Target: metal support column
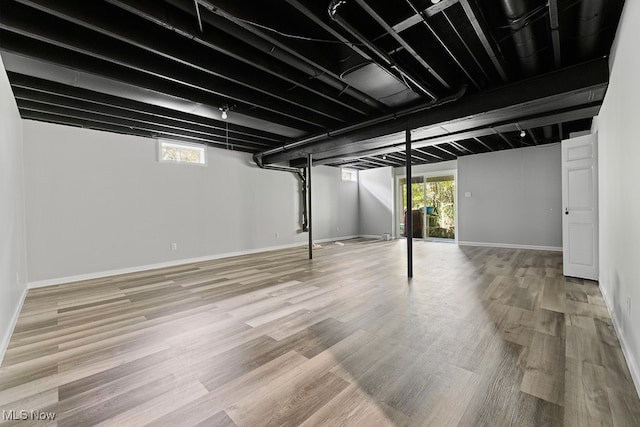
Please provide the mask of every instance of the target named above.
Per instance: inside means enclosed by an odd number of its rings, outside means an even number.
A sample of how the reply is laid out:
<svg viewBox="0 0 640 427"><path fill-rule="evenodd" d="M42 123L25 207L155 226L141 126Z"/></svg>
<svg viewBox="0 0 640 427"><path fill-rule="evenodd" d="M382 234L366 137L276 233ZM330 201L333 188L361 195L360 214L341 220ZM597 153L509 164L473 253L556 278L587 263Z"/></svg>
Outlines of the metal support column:
<svg viewBox="0 0 640 427"><path fill-rule="evenodd" d="M311 174L312 176L312 154L309 152L307 165L308 169L307 174L307 181L308 189L307 193L308 203L308 209L307 213L308 217L308 233L309 259L312 260L313 258L313 248L312 225L312 184L311 186L312 179Z"/></svg>
<svg viewBox="0 0 640 427"><path fill-rule="evenodd" d="M406 129L406 146L405 150L406 156L406 184L407 188L406 193L406 204L407 208L405 230L407 245L408 275L409 279L413 277L413 252L412 254L413 233L412 196L412 190L411 159L412 161L411 152L411 133L409 129Z"/></svg>

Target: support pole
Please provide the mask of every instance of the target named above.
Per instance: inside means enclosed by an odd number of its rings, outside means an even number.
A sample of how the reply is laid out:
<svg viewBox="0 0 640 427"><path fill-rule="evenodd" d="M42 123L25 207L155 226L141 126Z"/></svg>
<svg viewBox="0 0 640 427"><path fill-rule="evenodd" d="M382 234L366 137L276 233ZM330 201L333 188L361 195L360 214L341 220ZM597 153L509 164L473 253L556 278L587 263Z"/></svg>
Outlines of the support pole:
<svg viewBox="0 0 640 427"><path fill-rule="evenodd" d="M412 254L413 233L412 196L412 190L411 161L412 160L411 153L411 133L409 129L406 129L406 146L405 150L406 156L406 183L407 187L406 194L406 203L407 209L405 229L407 244L408 275L409 279L413 277L413 252Z"/></svg>
<svg viewBox="0 0 640 427"><path fill-rule="evenodd" d="M312 154L309 152L307 165L308 169L307 174L307 181L308 189L307 193L308 203L308 209L307 213L308 217L308 234L309 244L308 242L309 250L309 260L313 260L313 248L312 225L312 184L311 186L312 178Z"/></svg>

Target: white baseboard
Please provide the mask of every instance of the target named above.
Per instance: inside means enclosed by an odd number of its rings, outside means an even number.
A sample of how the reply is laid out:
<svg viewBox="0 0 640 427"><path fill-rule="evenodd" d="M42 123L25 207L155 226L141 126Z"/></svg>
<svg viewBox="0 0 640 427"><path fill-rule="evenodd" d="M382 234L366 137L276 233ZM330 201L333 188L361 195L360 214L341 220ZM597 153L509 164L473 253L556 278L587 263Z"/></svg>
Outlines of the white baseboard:
<svg viewBox="0 0 640 427"><path fill-rule="evenodd" d="M637 361L627 345L625 337L615 315L610 302L604 288L601 287L600 290L611 318L616 334L621 345L621 348L634 383L638 395L640 396L640 365L638 365Z"/></svg>
<svg viewBox="0 0 640 427"><path fill-rule="evenodd" d="M30 282L28 284L28 289L33 289L69 283L91 280L124 274L134 273L162 268L172 267L185 264L194 263L245 255L283 249L287 249L296 247L307 246L308 242L304 241L290 244L260 248L242 251L224 253L194 258L174 260L166 262L105 271L57 278ZM358 235L351 235L332 238L320 239L314 240L314 243L321 243L353 239L359 237Z"/></svg>
<svg viewBox="0 0 640 427"><path fill-rule="evenodd" d="M504 248L519 249L536 250L553 251L557 251L562 252L563 248L562 247L544 246L528 245L524 245L501 243L473 242L463 241L458 241L458 246L474 246L487 247Z"/></svg>
<svg viewBox="0 0 640 427"><path fill-rule="evenodd" d="M12 320L10 326L7 330L5 334L0 342L0 365L2 364L4 357L14 330L16 325L29 289L29 288L25 286L19 301L13 314Z"/></svg>
<svg viewBox="0 0 640 427"><path fill-rule="evenodd" d="M373 239L382 240L382 239L381 235L366 235L362 234L364 235L360 235L357 237L369 239Z"/></svg>

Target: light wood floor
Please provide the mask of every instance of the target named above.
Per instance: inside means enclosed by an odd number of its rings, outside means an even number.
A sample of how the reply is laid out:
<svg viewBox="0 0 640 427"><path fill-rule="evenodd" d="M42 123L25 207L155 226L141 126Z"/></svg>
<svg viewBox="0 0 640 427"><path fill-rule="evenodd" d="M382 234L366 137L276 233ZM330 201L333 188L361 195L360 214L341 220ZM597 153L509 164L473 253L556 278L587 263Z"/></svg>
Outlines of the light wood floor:
<svg viewBox="0 0 640 427"><path fill-rule="evenodd" d="M460 247L453 244L415 242L415 279L406 281L405 241L388 242L355 240L344 245L324 244L310 263L303 248L200 263L30 291L0 371L0 409L55 411L57 425L216 425L227 426L334 425L533 426L640 425L640 404L597 284L562 277L560 252ZM31 422L15 421L15 425L26 426Z"/></svg>

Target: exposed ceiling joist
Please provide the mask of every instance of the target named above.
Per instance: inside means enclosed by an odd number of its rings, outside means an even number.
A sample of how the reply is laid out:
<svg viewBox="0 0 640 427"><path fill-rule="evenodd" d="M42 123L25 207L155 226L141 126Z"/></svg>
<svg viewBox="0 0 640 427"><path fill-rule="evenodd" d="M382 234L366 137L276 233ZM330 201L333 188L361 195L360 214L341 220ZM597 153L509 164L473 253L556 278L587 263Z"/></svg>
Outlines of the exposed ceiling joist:
<svg viewBox="0 0 640 427"><path fill-rule="evenodd" d="M481 127L440 136L436 136L412 141L412 149L424 154L433 155L422 150L423 148L436 146L440 144L469 139L477 139L480 143L491 151L496 151L479 138L483 137L494 136L498 137L498 133L502 134L518 132L518 125L529 128L548 126L558 122L569 122L594 117L599 112L600 103L594 103L582 107L578 109L558 110L520 120L500 123L494 126ZM404 141L398 140L381 147L374 144L360 144L360 150L346 155L336 151L314 155L314 162L321 164L326 161L330 163L338 159L387 154L400 151L404 145ZM440 161L447 159L439 157ZM514 146L512 148L520 148Z"/></svg>
<svg viewBox="0 0 640 427"><path fill-rule="evenodd" d="M193 123L186 123L155 116L151 114L124 110L113 106L101 105L97 106L92 102L81 100L70 100L64 97L36 92L14 87L14 94L21 109L33 109L38 107L40 111L55 113L66 111L68 115L78 118L89 118L89 114L94 118L100 116L107 122L128 126L138 127L143 126L167 133L175 133L190 136L196 139L200 138L204 141L229 141L234 144L246 146L255 149L264 149L272 146L272 144L232 132L230 134L225 128L215 129L210 127L200 126Z"/></svg>
<svg viewBox="0 0 640 427"><path fill-rule="evenodd" d="M552 43L554 58L555 67L558 68L562 67L561 53L560 30L558 4L558 0L548 0L548 5L550 26L552 39Z"/></svg>
<svg viewBox="0 0 640 427"><path fill-rule="evenodd" d="M45 57L51 62L98 74L107 72L118 73L121 80L141 83L134 74L144 75L150 86L155 81L167 88L176 86L171 92L183 97L188 96L216 107L235 100L240 109L253 109L253 114L260 112L261 118L294 128L321 128L345 122L338 111L329 112L324 104L316 103L316 108L310 106L314 104L312 97L305 103L286 92L287 86L282 86L279 91L257 88L249 74L239 78L242 69L227 69L224 61L203 61L203 52L193 51L181 43L183 39L172 40L170 44L155 45L151 42L139 43L134 47L121 43L114 43L110 38L91 32L81 33L78 29L55 20L42 17L36 23L18 11L14 13L4 13L0 22L0 28L63 49L59 52L39 52L39 45L34 43L29 51L32 57ZM7 49L26 52L27 40L9 38L5 35L3 46ZM194 89L201 93L189 94Z"/></svg>
<svg viewBox="0 0 640 427"><path fill-rule="evenodd" d="M419 148L413 147L413 150L417 152L438 160L444 160L443 158L439 156L432 153L429 153Z"/></svg>
<svg viewBox="0 0 640 427"><path fill-rule="evenodd" d="M458 3L458 0L443 0L419 12L421 13L412 15L400 22L396 24L391 27L398 33L406 30L418 24L422 21L420 14L428 18L434 15L443 11L454 4Z"/></svg>
<svg viewBox="0 0 640 427"><path fill-rule="evenodd" d="M501 132L493 128L492 127L493 132L498 136L511 148L515 148L514 144L511 141L508 137Z"/></svg>
<svg viewBox="0 0 640 427"><path fill-rule="evenodd" d="M495 149L491 147L491 146L487 144L479 137L473 137L473 139L484 147L489 151L495 151Z"/></svg>
<svg viewBox="0 0 640 427"><path fill-rule="evenodd" d="M397 134L407 129L415 129L414 136L419 139L423 128L435 135L442 135L446 133L440 126L444 125L453 131L463 131L498 122L521 121L538 114L569 108L576 109L589 104L602 101L608 80L608 62L606 57L530 79L518 82L489 91L466 97L454 104L447 104L433 110L429 114L415 113L397 120L392 120L333 137L329 135L325 139L310 146L302 147L265 156L265 163L275 163L305 157L309 152L322 157L321 153L329 152L333 155L350 155L367 146L374 148L367 141L385 135Z"/></svg>
<svg viewBox="0 0 640 427"><path fill-rule="evenodd" d="M295 165L312 153L316 164L353 165L357 170L404 164L405 130L410 129L413 142L410 157L413 164L436 162L477 153L551 143L573 132L588 129L606 91L608 71L607 59L625 0L595 0L587 2L496 0L496 4L474 0L442 0L434 4L426 0L287 0L280 2L254 2L247 0L104 0L87 7L86 0L4 0L0 2L0 51L22 118L153 138L167 138L250 152L259 165L289 161Z"/></svg>
<svg viewBox="0 0 640 427"><path fill-rule="evenodd" d="M473 5L469 0L459 0L473 28L473 29L480 40L484 49L504 82L509 80L503 64L502 63L501 55L495 51L499 48L494 45L488 36L487 33L478 17Z"/></svg>

